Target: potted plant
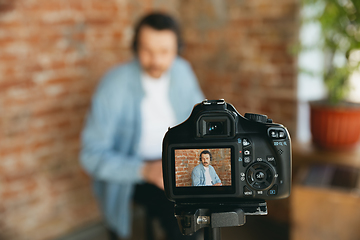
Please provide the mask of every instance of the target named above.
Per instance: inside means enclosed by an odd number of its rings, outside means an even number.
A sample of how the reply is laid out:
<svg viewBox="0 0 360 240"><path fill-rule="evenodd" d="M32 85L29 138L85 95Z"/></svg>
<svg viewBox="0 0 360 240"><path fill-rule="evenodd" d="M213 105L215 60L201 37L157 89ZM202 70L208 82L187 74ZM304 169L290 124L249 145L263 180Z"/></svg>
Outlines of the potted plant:
<svg viewBox="0 0 360 240"><path fill-rule="evenodd" d="M328 95L327 99L310 103L310 123L313 142L318 146L328 149L348 149L354 147L359 140L360 136L360 104L352 103L345 100L350 90L349 83L349 77L354 71L359 69L360 62L359 59L352 60L350 56L353 52L360 49L360 0L303 0L307 7L312 6L319 9L318 14L313 15L311 20L315 20L321 25L321 39L320 43L326 57L323 75L325 85L327 89ZM337 56L342 56L345 60L342 65L337 64L335 60Z"/></svg>

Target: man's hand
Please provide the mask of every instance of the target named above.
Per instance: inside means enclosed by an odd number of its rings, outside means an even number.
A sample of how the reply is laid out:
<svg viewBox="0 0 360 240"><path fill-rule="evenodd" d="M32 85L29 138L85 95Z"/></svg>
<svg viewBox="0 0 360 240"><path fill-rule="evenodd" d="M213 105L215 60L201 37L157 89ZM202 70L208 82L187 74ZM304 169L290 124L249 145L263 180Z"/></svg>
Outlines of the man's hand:
<svg viewBox="0 0 360 240"><path fill-rule="evenodd" d="M163 190L164 190L163 178L162 169L162 162L161 160L157 160L155 161L151 161L145 162L145 163L142 169L142 174L146 182L150 183L154 185Z"/></svg>

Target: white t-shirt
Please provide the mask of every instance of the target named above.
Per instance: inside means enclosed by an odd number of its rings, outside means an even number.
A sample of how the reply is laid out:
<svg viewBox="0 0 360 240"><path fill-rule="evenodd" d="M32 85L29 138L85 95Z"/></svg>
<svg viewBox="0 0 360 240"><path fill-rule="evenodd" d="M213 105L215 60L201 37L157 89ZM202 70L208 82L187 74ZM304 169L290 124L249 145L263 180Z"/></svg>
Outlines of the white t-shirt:
<svg viewBox="0 0 360 240"><path fill-rule="evenodd" d="M205 184L206 186L210 186L214 185L212 183L211 175L210 177L209 167L205 167L204 165L205 173Z"/></svg>
<svg viewBox="0 0 360 240"><path fill-rule="evenodd" d="M160 78L157 79L153 78L145 73L142 73L141 78L142 84L145 94L141 104L141 109L142 127L140 143L140 153L145 160L157 160L162 158L162 144L163 138L169 127L170 127L176 124L175 114L170 103L169 94L170 77L168 73L163 74Z"/></svg>

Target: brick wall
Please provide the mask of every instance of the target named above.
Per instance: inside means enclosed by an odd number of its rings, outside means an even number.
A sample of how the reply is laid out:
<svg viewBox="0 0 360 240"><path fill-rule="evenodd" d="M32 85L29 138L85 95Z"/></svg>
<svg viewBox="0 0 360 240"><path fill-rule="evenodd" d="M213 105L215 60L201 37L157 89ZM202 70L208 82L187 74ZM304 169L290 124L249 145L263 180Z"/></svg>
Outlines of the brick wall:
<svg viewBox="0 0 360 240"><path fill-rule="evenodd" d="M233 104L242 115L248 112L252 112L266 114L276 122L280 122L290 129L291 133L295 134L296 124L296 58L291 54L291 50L297 40L298 32L298 0L281 0L277 1L259 0L237 0L217 1L199 0L195 1L185 0L181 1L180 14L187 17L181 18L184 29L184 34L187 46L184 56L190 60L200 81L202 87L208 99L224 99Z"/></svg>
<svg viewBox="0 0 360 240"><path fill-rule="evenodd" d="M293 133L296 125L295 85L295 59L287 50L297 37L297 0L281 0L274 2L263 0L192 1L188 0L61 0L13 0L0 2L0 239L50 239L70 231L75 228L100 218L100 213L92 196L89 177L79 167L78 156L80 147L79 136L93 91L100 77L113 65L131 58L130 44L133 24L137 18L152 9L161 9L175 14L182 24L187 45L183 54L192 64L207 98L224 98L235 105L241 113L250 111L268 114L276 121L284 123Z"/></svg>
<svg viewBox="0 0 360 240"><path fill-rule="evenodd" d="M231 186L231 152L229 148L224 149L193 149L179 150L175 150L175 168L176 174L175 178L176 187L183 187L192 186L191 174L194 168L201 163L200 160L200 154L203 150L207 150L211 152L212 156L211 166L213 166L215 170L223 185L224 186Z"/></svg>

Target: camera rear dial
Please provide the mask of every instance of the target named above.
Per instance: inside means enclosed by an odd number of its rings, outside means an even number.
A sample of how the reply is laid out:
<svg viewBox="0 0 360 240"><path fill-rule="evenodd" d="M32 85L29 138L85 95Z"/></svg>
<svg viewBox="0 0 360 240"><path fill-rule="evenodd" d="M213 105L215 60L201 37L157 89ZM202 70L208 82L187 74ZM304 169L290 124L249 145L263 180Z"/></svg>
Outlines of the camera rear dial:
<svg viewBox="0 0 360 240"><path fill-rule="evenodd" d="M273 167L265 163L254 163L247 168L246 175L247 182L253 189L260 190L265 190L269 188L274 184L275 180L275 172L273 169Z"/></svg>

